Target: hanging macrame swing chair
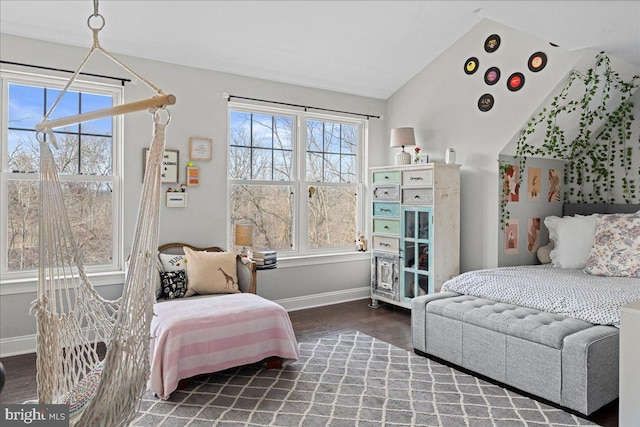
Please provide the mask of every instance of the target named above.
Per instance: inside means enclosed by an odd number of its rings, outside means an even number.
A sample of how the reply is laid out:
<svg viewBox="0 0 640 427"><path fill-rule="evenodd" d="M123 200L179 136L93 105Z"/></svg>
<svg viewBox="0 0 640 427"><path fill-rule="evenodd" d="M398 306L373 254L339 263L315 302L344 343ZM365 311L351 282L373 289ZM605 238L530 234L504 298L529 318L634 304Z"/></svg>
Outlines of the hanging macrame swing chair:
<svg viewBox="0 0 640 427"><path fill-rule="evenodd" d="M103 426L110 427L127 425L135 418L149 375L150 322L153 315L155 262L158 243L159 210L161 193L161 168L165 139L165 128L171 119L165 106L175 104L175 97L165 93L133 71L102 48L98 41L98 33L104 25L104 19L97 11L97 0L94 0L94 14L86 21L93 34L93 46L41 122L36 126L41 153L40 175L39 276L38 295L33 307L37 317L37 376L38 402L42 404L68 404L70 408L70 426ZM153 119L154 129L147 163L128 269L121 298L111 301L98 295L85 273L81 253L72 233L50 146L57 147L53 129L96 119L148 109ZM151 98L79 115L48 121L49 117L95 51L99 51L151 88L157 94ZM106 353L102 361L99 356L98 347L99 342L106 343Z"/></svg>

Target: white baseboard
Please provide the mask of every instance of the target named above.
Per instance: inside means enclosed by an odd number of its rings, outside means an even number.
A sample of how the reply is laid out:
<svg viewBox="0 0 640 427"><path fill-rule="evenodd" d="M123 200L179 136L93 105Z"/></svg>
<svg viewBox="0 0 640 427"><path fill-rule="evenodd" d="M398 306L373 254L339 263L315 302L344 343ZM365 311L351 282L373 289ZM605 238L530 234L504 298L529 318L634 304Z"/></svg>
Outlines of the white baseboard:
<svg viewBox="0 0 640 427"><path fill-rule="evenodd" d="M290 298L273 301L283 306L288 311L294 311L316 307L346 302L356 300L371 298L371 288L367 286L365 287L356 288L340 291L336 291Z"/></svg>
<svg viewBox="0 0 640 427"><path fill-rule="evenodd" d="M357 300L370 298L371 295L370 286L346 290L330 292L283 299L274 301L282 306L288 311L294 311L311 308ZM24 354L33 353L36 351L36 334L0 339L0 357L6 357Z"/></svg>
<svg viewBox="0 0 640 427"><path fill-rule="evenodd" d="M6 357L30 353L35 353L36 349L36 334L27 335L2 339L0 341L0 357Z"/></svg>

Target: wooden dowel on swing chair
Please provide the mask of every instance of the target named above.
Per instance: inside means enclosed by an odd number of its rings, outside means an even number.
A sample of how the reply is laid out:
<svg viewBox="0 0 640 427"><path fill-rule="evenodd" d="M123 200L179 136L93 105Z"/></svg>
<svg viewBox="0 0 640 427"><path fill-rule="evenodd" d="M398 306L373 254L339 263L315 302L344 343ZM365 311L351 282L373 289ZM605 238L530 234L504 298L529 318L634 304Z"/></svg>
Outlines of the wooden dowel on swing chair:
<svg viewBox="0 0 640 427"><path fill-rule="evenodd" d="M49 121L44 121L35 125L36 130L41 131L47 128L52 129L75 124L117 115L140 111L151 108L161 107L175 104L176 100L175 96L170 93L165 95L155 96L145 100L136 101L126 104L124 104L109 108L67 117Z"/></svg>

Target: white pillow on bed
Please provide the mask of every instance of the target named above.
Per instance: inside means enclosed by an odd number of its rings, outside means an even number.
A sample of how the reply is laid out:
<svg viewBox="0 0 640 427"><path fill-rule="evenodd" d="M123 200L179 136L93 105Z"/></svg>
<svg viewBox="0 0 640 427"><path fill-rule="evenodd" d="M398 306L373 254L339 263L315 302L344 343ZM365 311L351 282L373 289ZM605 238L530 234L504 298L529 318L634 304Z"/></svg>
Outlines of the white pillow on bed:
<svg viewBox="0 0 640 427"><path fill-rule="evenodd" d="M582 215L560 217L552 216L545 218L544 223L549 231L549 238L554 244L554 248L550 253L551 262L553 266L563 268L571 269L584 268L589 258L594 241L598 214L587 216L580 216Z"/></svg>

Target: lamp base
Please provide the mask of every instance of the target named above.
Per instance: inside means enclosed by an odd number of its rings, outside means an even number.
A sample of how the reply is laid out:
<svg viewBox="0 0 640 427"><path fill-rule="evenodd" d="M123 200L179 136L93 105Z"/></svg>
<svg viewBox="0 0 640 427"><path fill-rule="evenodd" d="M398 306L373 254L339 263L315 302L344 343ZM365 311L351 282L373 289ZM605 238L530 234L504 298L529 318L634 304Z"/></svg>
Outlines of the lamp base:
<svg viewBox="0 0 640 427"><path fill-rule="evenodd" d="M404 151L399 151L395 156L395 165L397 166L406 165L410 165L411 163L411 156L409 153Z"/></svg>

